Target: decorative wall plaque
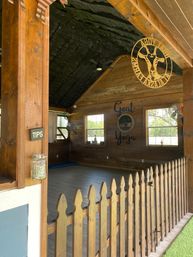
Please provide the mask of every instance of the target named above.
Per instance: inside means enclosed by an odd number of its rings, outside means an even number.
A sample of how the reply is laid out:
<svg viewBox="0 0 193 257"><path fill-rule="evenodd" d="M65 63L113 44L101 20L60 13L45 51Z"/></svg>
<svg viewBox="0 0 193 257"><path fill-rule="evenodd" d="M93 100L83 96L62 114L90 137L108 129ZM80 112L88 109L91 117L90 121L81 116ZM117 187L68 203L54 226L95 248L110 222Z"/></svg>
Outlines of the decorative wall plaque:
<svg viewBox="0 0 193 257"><path fill-rule="evenodd" d="M131 55L131 61L134 72L137 77L144 86L151 88L158 88L162 87L167 84L171 76L173 67L172 61L169 56L163 44L156 39L150 37L146 37L141 39L137 41L132 50ZM146 69L142 68L144 65L144 61L146 65Z"/></svg>
<svg viewBox="0 0 193 257"><path fill-rule="evenodd" d="M119 145L123 143L130 144L132 140L133 141L137 139L134 136L130 135L130 132L133 128L135 123L134 120L133 116L129 113L133 113L134 111L133 103L131 102L125 105L124 103L122 106L122 101L116 101L114 105L114 110L117 115L117 129L115 132L115 138L118 146Z"/></svg>

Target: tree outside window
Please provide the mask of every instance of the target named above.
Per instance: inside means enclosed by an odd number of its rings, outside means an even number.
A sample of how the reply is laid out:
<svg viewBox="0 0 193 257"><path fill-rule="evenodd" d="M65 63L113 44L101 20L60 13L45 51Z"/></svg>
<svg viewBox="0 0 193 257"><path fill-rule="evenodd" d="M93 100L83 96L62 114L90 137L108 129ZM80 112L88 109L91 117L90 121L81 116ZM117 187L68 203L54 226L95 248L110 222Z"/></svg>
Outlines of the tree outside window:
<svg viewBox="0 0 193 257"><path fill-rule="evenodd" d="M104 114L99 114L95 115L88 115L86 118L86 141L87 143L98 144L104 143Z"/></svg>
<svg viewBox="0 0 193 257"><path fill-rule="evenodd" d="M147 144L150 145L175 146L179 145L178 144L178 124L177 119L178 119L176 111L177 110L173 107L167 107L169 108L151 109L150 109L146 111L147 123Z"/></svg>

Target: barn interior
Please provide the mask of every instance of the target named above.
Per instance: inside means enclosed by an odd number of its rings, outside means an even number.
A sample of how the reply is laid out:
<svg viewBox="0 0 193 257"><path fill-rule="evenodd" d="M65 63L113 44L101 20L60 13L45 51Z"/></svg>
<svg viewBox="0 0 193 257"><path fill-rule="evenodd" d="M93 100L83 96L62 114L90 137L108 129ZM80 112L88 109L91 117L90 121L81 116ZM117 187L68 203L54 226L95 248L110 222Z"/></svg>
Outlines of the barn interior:
<svg viewBox="0 0 193 257"><path fill-rule="evenodd" d="M131 61L131 52L136 42L145 36L113 7L107 0L94 1L70 0L65 8L58 0L50 6L50 48L49 71L49 152L48 161L50 169L60 167L67 167L73 165L78 165L134 171L147 168L155 164L162 163L183 156L183 117L182 110L183 96L182 73L181 68L173 61L173 72L170 80L165 87L154 89L143 86L133 72ZM175 144L170 142L172 136L169 131L164 140L164 134L155 136L151 144L149 141L148 134L149 129L147 120L148 110L165 109L169 108L169 112L162 114L162 126L168 126L168 132L173 125L169 124L172 120L176 120ZM129 114L132 118L132 128L127 131L123 131L118 124L120 117ZM102 126L88 128L87 117L97 119L98 114L102 119ZM143 60L142 68L145 72L146 64ZM162 142L168 137L168 143ZM164 124L165 117L169 121ZM58 197L58 192L53 201ZM0 7L2 12L2 2Z"/></svg>
<svg viewBox="0 0 193 257"><path fill-rule="evenodd" d="M134 16L132 12L126 16L120 13L108 0L69 0L67 5L63 6L60 1L56 1L50 6L49 39L50 48L49 53L49 98L48 131L48 165L49 169L48 196L48 221L52 222L57 216L56 206L57 200L61 192L65 192L69 202L69 213L73 210L73 201L76 189L80 188L83 192L83 198L87 194L89 185L94 184L99 195L101 182L105 180L109 189L111 179L115 178L119 182L122 176L128 178L129 174L137 172L184 156L183 111L184 92L183 87L183 67L174 52L170 55L174 65L169 65L168 71L171 72L171 78L165 86L158 88L150 88L143 85L137 78L133 70L131 56L133 48L137 41L147 36L151 38L157 37L156 31L151 30L146 33L137 26L133 25ZM140 67L143 74L147 74L148 66L146 61L141 59ZM48 256L53 256L53 238L50 238ZM161 75L165 68L166 64L158 63L158 69ZM0 2L0 13L2 16L2 2ZM42 123L37 120L32 127ZM0 30L0 40L2 43L2 30ZM151 6L148 0L146 2L154 10L155 6ZM6 94L6 90L1 90L1 94ZM84 206L89 203L85 199ZM2 128L1 115L0 111L0 122ZM28 169L29 164L24 163ZM26 120L30 121L30 115ZM144 23L145 28L149 25ZM79 178L81 173L82 179Z"/></svg>
<svg viewBox="0 0 193 257"><path fill-rule="evenodd" d="M145 36L106 1L75 1L71 0L65 8L58 2L53 3L50 10L50 56L49 101L50 108L49 115L49 164L48 211L48 217L49 223L57 217L55 206L60 193L64 192L68 202L68 212L73 211L73 201L77 188L81 189L84 199L83 206L88 205L87 194L90 183L97 189L97 199L100 199L99 195L101 182L106 181L109 191L111 179L116 178L119 185L121 176L128 178L129 174L144 169L178 158L183 157L183 118L181 110L183 102L182 70L174 61L172 77L166 86L156 89L147 88L137 79L133 71L131 61L131 51L136 42ZM157 135L157 140L149 144L148 137L147 115L149 110L165 109L170 108L169 113L165 113L160 119L170 120L163 125L170 126L173 119L176 120L177 132L177 143L163 142L164 138L168 139L172 137L170 133L166 135ZM129 115L133 117L133 126L131 130L125 132L120 130L118 122L121 116ZM92 127L88 136L87 117L93 117L97 120L97 115L103 116L103 127ZM54 239L49 236L49 243L48 256L53 256L54 250ZM144 61L142 69L147 69ZM61 125L61 118L66 121ZM57 128L57 118L59 123ZM82 178L78 178L80 173Z"/></svg>
<svg viewBox="0 0 193 257"><path fill-rule="evenodd" d="M157 162L177 158L183 155L182 124L182 118L179 114L183 99L182 78L182 71L174 61L172 78L165 87L157 89L146 88L137 80L132 68L130 55L134 44L144 36L112 6L106 1L75 1L71 0L65 8L57 1L51 6L50 39L50 74L49 83L50 87L49 94L50 115L51 119L63 116L69 121L64 126L63 131L65 135L62 135L61 129L57 130L59 136L49 137L49 164L55 164L71 162L108 167L131 168L135 169L147 166ZM178 118L178 145L164 145L161 140L154 145L149 145L147 141L147 129L146 118L148 109L168 108L173 108L170 115L176 111ZM104 127L103 138L100 143L94 144L94 138L86 139L86 116L104 114ZM132 114L135 125L129 133L121 133L117 125L118 117L126 112Z"/></svg>

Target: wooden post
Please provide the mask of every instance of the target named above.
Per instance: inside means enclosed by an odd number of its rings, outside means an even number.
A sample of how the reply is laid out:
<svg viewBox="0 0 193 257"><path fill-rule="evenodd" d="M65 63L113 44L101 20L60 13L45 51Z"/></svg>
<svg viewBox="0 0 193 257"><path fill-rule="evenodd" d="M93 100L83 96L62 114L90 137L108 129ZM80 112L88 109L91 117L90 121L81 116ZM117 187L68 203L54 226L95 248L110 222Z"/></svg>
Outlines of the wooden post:
<svg viewBox="0 0 193 257"><path fill-rule="evenodd" d="M120 232L119 241L120 257L125 257L125 181L123 176L121 179L120 192L120 199L119 216ZM114 215L116 215L115 213Z"/></svg>
<svg viewBox="0 0 193 257"><path fill-rule="evenodd" d="M133 229L133 225L134 207L134 196L133 183L133 179L131 174L129 175L128 186L128 197L127 195L128 203L128 213L127 217L128 233L128 239L127 237L128 243L127 256L132 257L134 256L133 251L134 246L133 241L133 234L134 236Z"/></svg>
<svg viewBox="0 0 193 257"><path fill-rule="evenodd" d="M2 80L1 87L2 129L0 161L0 174L4 176L9 177L17 181L17 187L23 187L34 183L31 178L30 167L31 158L34 153L42 153L48 156L48 77L49 55L49 8L45 11L46 18L44 23L36 17L37 5L37 1L31 0L25 0L25 5L20 1L15 1L11 4L8 0L3 0L2 31L3 31L2 44ZM41 257L45 257L47 250L47 180L43 180L41 190L42 206L41 227ZM44 136L43 140L34 141L30 141L29 136L29 129L40 127L44 128ZM40 183L38 180L35 183Z"/></svg>
<svg viewBox="0 0 193 257"><path fill-rule="evenodd" d="M146 256L145 249L146 251L145 246L145 209L146 211L145 206L145 180L144 171L142 170L140 181L140 196L141 202L140 200L141 208L140 212L141 214L141 219L140 223L141 229L141 257L145 257Z"/></svg>
<svg viewBox="0 0 193 257"><path fill-rule="evenodd" d="M2 15L2 68L1 97L2 116L1 149L1 160L0 171L2 176L8 177L17 181L19 187L24 186L24 156L22 151L24 151L24 141L20 136L22 135L21 128L23 125L24 116L20 115L24 110L23 95L24 91L25 79L25 23L21 23L25 18L25 12L19 3L12 5L7 0L3 0L2 7L3 12ZM22 53L21 48L23 44L24 51Z"/></svg>
<svg viewBox="0 0 193 257"><path fill-rule="evenodd" d="M100 196L101 194L100 209L100 213L99 211L100 219L99 237L99 256L102 257L107 257L107 248L108 250L107 241L107 208L108 204L107 199L107 187L106 183L103 182L101 187Z"/></svg>
<svg viewBox="0 0 193 257"><path fill-rule="evenodd" d="M83 202L82 194L80 190L78 190L76 194L74 203L75 209L73 217L73 256L76 257L82 257L83 241L83 217L82 200Z"/></svg>
<svg viewBox="0 0 193 257"><path fill-rule="evenodd" d="M112 257L116 256L117 252L117 196L116 192L117 188L115 179L113 179L111 186L111 191L112 195L111 196L110 213L110 256ZM88 257L90 257L89 255Z"/></svg>
<svg viewBox="0 0 193 257"><path fill-rule="evenodd" d="M91 186L89 190L89 194L88 197L89 201L88 214L88 227L87 231L88 231L87 241L88 249L87 253L87 257L95 257L96 251L96 214L96 191L94 186Z"/></svg>
<svg viewBox="0 0 193 257"><path fill-rule="evenodd" d="M188 183L188 210L193 213L193 121L192 117L193 103L193 68L188 68L183 71L183 81L184 101L184 153L187 159L188 174L186 173Z"/></svg>
<svg viewBox="0 0 193 257"><path fill-rule="evenodd" d="M59 199L57 207L58 213L58 217L56 223L56 227L55 246L55 256L58 257L66 257L67 255L67 217L66 213L67 207L67 202L66 198L64 194L61 194Z"/></svg>

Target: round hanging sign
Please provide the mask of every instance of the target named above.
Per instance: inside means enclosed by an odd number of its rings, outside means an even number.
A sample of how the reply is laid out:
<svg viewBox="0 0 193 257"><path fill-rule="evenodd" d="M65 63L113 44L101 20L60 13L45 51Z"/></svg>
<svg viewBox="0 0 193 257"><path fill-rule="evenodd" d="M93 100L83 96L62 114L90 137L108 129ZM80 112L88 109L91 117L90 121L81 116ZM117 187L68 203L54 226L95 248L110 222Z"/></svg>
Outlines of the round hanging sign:
<svg viewBox="0 0 193 257"><path fill-rule="evenodd" d="M137 41L132 50L131 55L131 61L133 69L135 74L142 84L147 87L156 89L162 87L167 84L172 74L173 65L171 60L163 44L156 39L150 37L146 37L141 39ZM145 61L145 67L143 66Z"/></svg>
<svg viewBox="0 0 193 257"><path fill-rule="evenodd" d="M129 114L123 114L119 116L117 122L118 129L123 133L127 133L131 131L133 129L134 125L134 121L133 117Z"/></svg>

